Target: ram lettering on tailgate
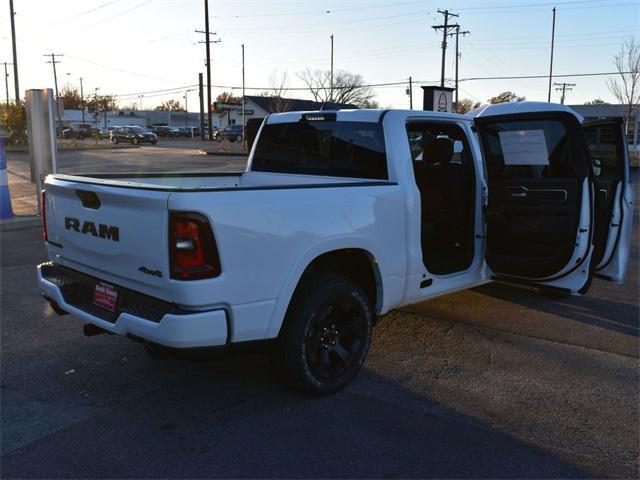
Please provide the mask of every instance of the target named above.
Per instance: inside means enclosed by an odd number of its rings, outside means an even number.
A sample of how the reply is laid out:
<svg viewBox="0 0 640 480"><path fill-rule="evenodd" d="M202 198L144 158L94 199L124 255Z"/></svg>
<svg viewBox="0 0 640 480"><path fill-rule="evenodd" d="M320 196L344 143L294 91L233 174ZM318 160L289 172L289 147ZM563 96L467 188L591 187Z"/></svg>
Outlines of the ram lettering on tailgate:
<svg viewBox="0 0 640 480"><path fill-rule="evenodd" d="M65 217L65 229L84 234L90 234L97 237L118 242L119 240L119 227L103 224L98 224L96 228L96 223L89 221L83 221L81 227L81 222L79 219L70 217Z"/></svg>

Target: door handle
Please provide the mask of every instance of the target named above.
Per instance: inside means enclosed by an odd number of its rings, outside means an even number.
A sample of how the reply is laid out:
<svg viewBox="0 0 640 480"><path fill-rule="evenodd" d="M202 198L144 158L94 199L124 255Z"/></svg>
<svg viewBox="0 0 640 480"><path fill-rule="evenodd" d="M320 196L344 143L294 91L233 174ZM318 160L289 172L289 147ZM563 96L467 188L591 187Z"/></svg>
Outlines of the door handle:
<svg viewBox="0 0 640 480"><path fill-rule="evenodd" d="M514 198L527 198L527 192L521 192L517 193L511 193L511 197Z"/></svg>

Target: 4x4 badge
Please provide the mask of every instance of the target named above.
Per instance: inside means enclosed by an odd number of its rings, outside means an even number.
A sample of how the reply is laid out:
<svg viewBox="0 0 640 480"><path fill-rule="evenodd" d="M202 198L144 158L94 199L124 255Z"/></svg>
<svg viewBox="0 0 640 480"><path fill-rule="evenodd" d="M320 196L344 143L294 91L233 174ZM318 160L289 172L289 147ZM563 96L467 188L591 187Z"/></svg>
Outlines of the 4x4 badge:
<svg viewBox="0 0 640 480"><path fill-rule="evenodd" d="M162 272L159 270L152 270L144 266L141 266L137 269L141 272L150 275L162 278Z"/></svg>

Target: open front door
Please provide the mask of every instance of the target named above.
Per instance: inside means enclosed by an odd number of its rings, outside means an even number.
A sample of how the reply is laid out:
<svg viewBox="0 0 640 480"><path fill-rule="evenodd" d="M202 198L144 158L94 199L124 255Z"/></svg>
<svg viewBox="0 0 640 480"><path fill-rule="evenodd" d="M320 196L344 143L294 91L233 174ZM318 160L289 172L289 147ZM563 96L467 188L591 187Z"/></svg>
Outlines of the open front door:
<svg viewBox="0 0 640 480"><path fill-rule="evenodd" d="M595 207L594 249L592 262L594 273L598 277L619 283L623 282L629 255L631 239L633 214L633 189L630 179L628 150L623 118L610 118L583 123L583 129L592 160L595 189Z"/></svg>
<svg viewBox="0 0 640 480"><path fill-rule="evenodd" d="M528 102L489 106L476 113L476 123L484 154L488 184L488 205L486 211L487 235L486 261L495 277L515 282L558 288L575 293L582 293L589 284L593 229L593 184L590 171L590 156L581 131L581 117L565 106Z"/></svg>

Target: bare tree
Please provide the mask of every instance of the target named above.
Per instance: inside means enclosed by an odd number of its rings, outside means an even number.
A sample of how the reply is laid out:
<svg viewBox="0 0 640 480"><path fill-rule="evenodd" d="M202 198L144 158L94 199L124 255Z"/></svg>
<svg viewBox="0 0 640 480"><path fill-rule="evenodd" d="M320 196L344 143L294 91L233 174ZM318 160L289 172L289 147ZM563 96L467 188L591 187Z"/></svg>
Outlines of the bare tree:
<svg viewBox="0 0 640 480"><path fill-rule="evenodd" d="M269 98L269 105L271 112L275 113L288 111L290 102L290 99L283 96L287 89L289 84L288 71L278 72L278 69L271 72L269 79L269 85L270 89L261 93L262 96Z"/></svg>
<svg viewBox="0 0 640 480"><path fill-rule="evenodd" d="M334 73L333 82L333 86L331 83L331 72L328 70L315 70L307 69L297 74L300 79L304 82L316 102L326 102L347 104L351 103L360 106L372 104L375 94L371 87L365 85L362 75L341 70Z"/></svg>
<svg viewBox="0 0 640 480"><path fill-rule="evenodd" d="M628 38L624 42L619 51L614 58L614 63L620 77L608 80L607 85L610 91L620 104L627 106L626 120L627 124L636 111L640 102L640 43L634 38Z"/></svg>

